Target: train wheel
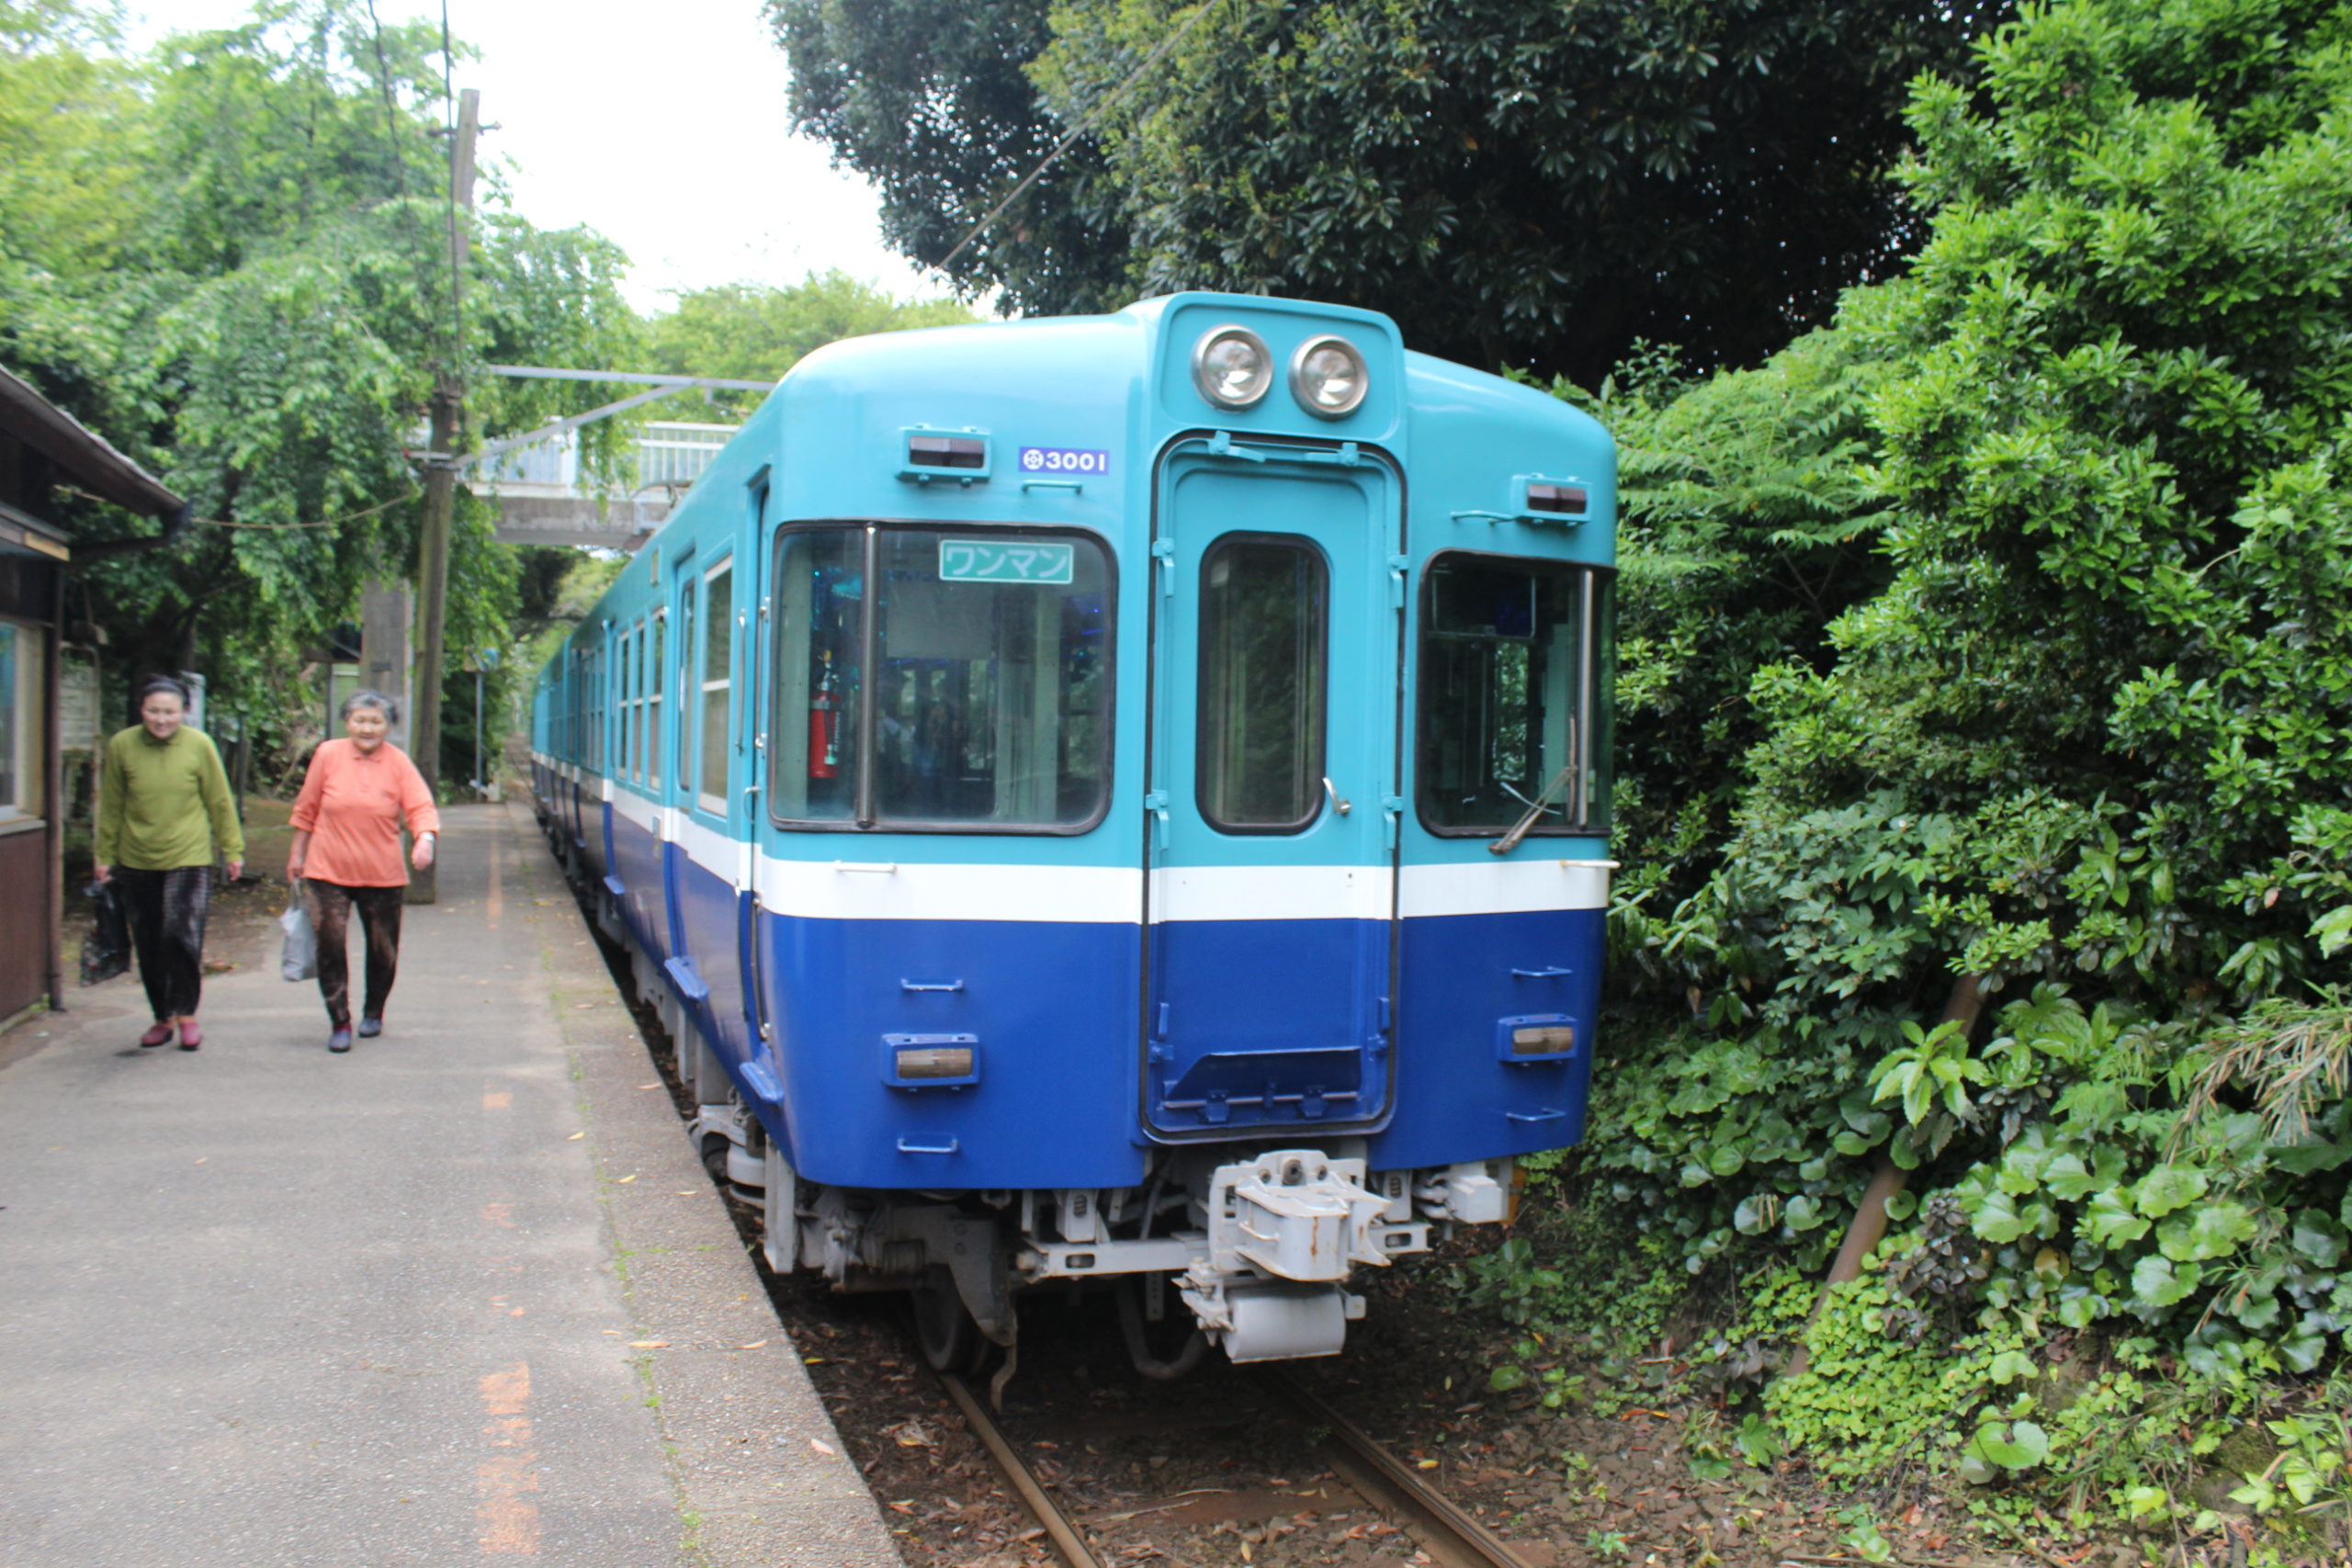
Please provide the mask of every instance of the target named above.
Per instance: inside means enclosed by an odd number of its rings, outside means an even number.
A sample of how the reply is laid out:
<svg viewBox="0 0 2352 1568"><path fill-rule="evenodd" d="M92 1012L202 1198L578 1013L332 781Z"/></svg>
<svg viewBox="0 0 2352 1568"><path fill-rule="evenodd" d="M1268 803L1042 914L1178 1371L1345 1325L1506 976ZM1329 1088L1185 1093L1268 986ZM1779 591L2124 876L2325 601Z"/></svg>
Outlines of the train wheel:
<svg viewBox="0 0 2352 1568"><path fill-rule="evenodd" d="M1145 1377L1170 1382L1193 1371L1207 1350L1207 1341L1188 1310L1177 1305L1159 1325L1147 1324L1143 1309L1143 1281L1132 1276L1119 1282L1117 1307L1123 1336L1135 1368Z"/></svg>
<svg viewBox="0 0 2352 1568"><path fill-rule="evenodd" d="M948 1269L933 1268L910 1293L917 1343L927 1364L935 1371L963 1373L976 1370L983 1342L977 1324L966 1308Z"/></svg>

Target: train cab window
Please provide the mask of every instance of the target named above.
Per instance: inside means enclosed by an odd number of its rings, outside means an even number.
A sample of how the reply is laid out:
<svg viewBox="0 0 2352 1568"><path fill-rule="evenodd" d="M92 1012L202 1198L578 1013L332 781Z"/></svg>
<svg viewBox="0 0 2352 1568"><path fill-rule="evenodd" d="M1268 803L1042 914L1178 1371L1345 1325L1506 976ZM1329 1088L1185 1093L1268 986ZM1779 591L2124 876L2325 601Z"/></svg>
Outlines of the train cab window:
<svg viewBox="0 0 2352 1568"><path fill-rule="evenodd" d="M1531 833L1606 834L1609 810L1608 739L1611 596L1610 574L1577 564L1453 552L1434 557L1424 577L1421 608L1417 771L1419 816L1427 829L1441 835L1498 836L1534 813Z"/></svg>
<svg viewBox="0 0 2352 1568"><path fill-rule="evenodd" d="M779 821L939 831L1084 831L1106 807L1110 773L1110 564L1100 544L1087 536L880 526L797 530L784 536L778 580L774 801Z"/></svg>
<svg viewBox="0 0 2352 1568"><path fill-rule="evenodd" d="M1321 552L1303 538L1234 534L1214 543L1203 558L1196 790L1202 817L1220 829L1235 832L1291 832L1306 828L1320 811L1324 766L1329 570Z"/></svg>
<svg viewBox="0 0 2352 1568"><path fill-rule="evenodd" d="M774 773L768 788L774 809L781 819L853 824L857 817L859 762L842 724L843 702L859 687L865 529L828 528L786 533L781 539L776 596L777 647L773 682L777 711L771 726Z"/></svg>
<svg viewBox="0 0 2352 1568"><path fill-rule="evenodd" d="M728 766L732 731L731 637L733 626L730 562L722 562L704 576L702 615L704 636L698 684L700 751L697 804L703 810L723 816L728 813Z"/></svg>

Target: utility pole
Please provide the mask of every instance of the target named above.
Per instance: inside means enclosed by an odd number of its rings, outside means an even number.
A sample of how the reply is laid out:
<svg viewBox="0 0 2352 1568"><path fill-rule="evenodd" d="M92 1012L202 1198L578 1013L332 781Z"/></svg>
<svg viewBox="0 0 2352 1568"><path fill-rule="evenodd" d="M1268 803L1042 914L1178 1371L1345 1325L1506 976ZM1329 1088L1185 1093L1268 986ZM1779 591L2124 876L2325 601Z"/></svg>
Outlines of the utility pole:
<svg viewBox="0 0 2352 1568"><path fill-rule="evenodd" d="M458 118L451 150L448 242L451 268L450 327L430 407L430 451L425 483L419 570L420 605L413 757L429 790L438 785L442 661L446 629L447 576L464 389L459 371L463 352L463 282L469 254L480 102L479 90L466 89L459 94ZM413 904L434 903L436 894L435 866L414 874L405 901Z"/></svg>

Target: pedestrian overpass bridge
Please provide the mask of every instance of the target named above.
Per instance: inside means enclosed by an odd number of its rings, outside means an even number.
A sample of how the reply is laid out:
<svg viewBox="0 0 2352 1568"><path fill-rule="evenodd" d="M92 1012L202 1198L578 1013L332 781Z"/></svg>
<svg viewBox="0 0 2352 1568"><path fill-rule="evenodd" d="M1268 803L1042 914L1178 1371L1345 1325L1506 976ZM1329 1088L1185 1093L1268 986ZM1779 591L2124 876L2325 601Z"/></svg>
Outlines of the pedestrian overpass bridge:
<svg viewBox="0 0 2352 1568"><path fill-rule="evenodd" d="M736 425L663 421L646 423L638 428L625 478L608 488L582 474L576 432L567 431L508 449L478 466L467 478L474 494L495 502L499 512L494 536L501 542L518 545L593 546L632 551L667 518L673 506L738 429Z"/></svg>
<svg viewBox="0 0 2352 1568"><path fill-rule="evenodd" d="M659 526L740 425L650 419L639 425L619 476L601 479L582 470L578 433L582 427L688 390L770 390L774 382L647 373L492 365L484 368L500 377L645 386L648 389L513 437L492 442L460 462L465 481L476 495L494 502L499 514L494 537L506 544L597 547L632 551Z"/></svg>

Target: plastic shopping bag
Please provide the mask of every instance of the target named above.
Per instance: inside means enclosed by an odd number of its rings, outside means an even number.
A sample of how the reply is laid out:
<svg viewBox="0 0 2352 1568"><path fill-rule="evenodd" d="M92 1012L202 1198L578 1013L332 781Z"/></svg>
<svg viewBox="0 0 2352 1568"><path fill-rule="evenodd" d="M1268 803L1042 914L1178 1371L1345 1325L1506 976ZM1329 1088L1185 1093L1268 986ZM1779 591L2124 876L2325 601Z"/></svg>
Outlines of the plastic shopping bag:
<svg viewBox="0 0 2352 1568"><path fill-rule="evenodd" d="M117 886L110 881L91 884L86 892L93 908L93 925L83 945L79 982L85 987L98 984L127 972L132 959L126 916Z"/></svg>
<svg viewBox="0 0 2352 1568"><path fill-rule="evenodd" d="M292 901L281 916L279 922L284 932L281 974L286 982L311 981L318 976L318 948L317 938L298 883L292 890Z"/></svg>

